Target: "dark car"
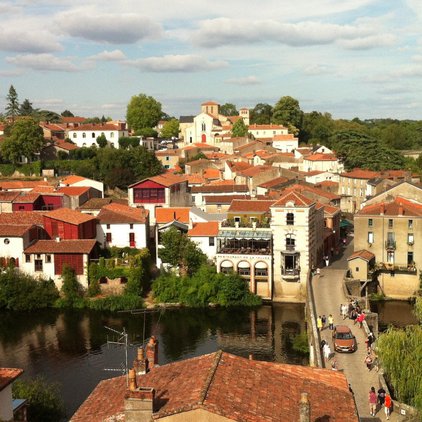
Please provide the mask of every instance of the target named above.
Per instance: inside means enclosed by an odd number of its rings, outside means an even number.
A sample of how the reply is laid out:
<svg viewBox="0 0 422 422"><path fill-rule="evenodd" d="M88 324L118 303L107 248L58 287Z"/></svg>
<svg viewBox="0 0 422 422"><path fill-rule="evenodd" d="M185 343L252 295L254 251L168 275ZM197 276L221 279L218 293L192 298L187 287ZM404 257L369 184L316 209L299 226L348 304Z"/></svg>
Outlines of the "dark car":
<svg viewBox="0 0 422 422"><path fill-rule="evenodd" d="M355 352L357 348L357 344L356 339L351 330L348 326L342 325L338 325L334 327L333 334L333 347L336 352L341 352L350 353Z"/></svg>

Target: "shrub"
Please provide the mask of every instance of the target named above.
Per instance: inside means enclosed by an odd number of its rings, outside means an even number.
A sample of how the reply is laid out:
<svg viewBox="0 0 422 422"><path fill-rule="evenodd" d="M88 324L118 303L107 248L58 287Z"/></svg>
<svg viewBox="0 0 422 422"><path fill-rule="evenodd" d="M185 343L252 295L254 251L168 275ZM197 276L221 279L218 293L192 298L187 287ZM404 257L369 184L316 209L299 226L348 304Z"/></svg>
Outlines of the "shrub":
<svg viewBox="0 0 422 422"><path fill-rule="evenodd" d="M307 355L309 354L309 346L308 337L306 332L301 332L303 333L298 334L293 337L292 346L293 350L300 354Z"/></svg>
<svg viewBox="0 0 422 422"><path fill-rule="evenodd" d="M12 393L14 398L24 398L29 401L28 414L28 421L35 422L56 422L61 420L65 415L64 404L62 400L58 384L48 382L44 379L40 377L28 380L21 380L15 381L12 387Z"/></svg>
<svg viewBox="0 0 422 422"><path fill-rule="evenodd" d="M61 292L63 296L64 303L68 303L69 306L73 306L77 304L77 303L81 298L83 294L82 287L78 281L73 269L67 265L64 265L62 269L62 276L61 274L62 281L62 285Z"/></svg>
<svg viewBox="0 0 422 422"><path fill-rule="evenodd" d="M139 296L131 295L114 295L103 298L99 298L91 299L86 302L86 306L91 309L95 310L104 311L112 311L125 310L138 309L143 307L143 300Z"/></svg>

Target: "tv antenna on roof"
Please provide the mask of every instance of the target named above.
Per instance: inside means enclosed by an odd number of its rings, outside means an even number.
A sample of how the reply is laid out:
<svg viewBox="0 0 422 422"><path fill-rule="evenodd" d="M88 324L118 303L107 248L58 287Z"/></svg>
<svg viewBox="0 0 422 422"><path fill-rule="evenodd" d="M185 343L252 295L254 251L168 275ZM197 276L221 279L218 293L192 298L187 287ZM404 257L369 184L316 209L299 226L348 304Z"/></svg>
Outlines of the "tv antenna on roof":
<svg viewBox="0 0 422 422"><path fill-rule="evenodd" d="M108 368L104 369L105 371L122 372L126 377L126 384L128 387L128 334L124 327L122 333L110 327L105 326L103 327L114 333L118 336L116 341L108 340L107 338L107 345L113 344L121 346L124 346L125 350L125 361L121 363L121 368Z"/></svg>

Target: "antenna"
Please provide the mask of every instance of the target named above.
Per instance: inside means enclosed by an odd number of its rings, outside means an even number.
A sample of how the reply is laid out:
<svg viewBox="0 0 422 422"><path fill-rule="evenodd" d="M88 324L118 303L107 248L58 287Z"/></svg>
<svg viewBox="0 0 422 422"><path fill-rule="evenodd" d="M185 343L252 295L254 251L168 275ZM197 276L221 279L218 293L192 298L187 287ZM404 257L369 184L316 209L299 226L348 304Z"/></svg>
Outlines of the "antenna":
<svg viewBox="0 0 422 422"><path fill-rule="evenodd" d="M103 326L108 330L118 335L117 341L113 341L107 340L107 344L113 344L121 346L124 346L125 350L125 362L121 364L121 369L113 368L107 368L103 370L107 371L113 371L122 372L126 377L126 382L127 388L129 384L128 375L128 334L124 327L122 333L110 327Z"/></svg>

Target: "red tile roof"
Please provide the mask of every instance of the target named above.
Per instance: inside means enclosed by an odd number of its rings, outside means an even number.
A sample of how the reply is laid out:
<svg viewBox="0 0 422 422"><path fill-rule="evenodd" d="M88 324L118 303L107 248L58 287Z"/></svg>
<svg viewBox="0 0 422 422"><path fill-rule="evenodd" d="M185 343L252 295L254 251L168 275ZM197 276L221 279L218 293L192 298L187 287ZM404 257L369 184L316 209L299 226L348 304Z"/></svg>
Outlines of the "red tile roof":
<svg viewBox="0 0 422 422"><path fill-rule="evenodd" d="M304 192L308 192L314 194L314 195L323 197L331 201L332 200L337 200L341 197L337 195L322 189L312 186L301 184L295 184L286 188L285 191L296 191L301 193Z"/></svg>
<svg viewBox="0 0 422 422"><path fill-rule="evenodd" d="M193 228L188 231L188 236L193 237L204 237L217 236L219 228L218 222L199 222L194 224Z"/></svg>
<svg viewBox="0 0 422 422"><path fill-rule="evenodd" d="M318 153L314 153L316 154L309 155L305 157L304 156L304 160L313 161L337 161L337 157L333 154L328 154Z"/></svg>
<svg viewBox="0 0 422 422"><path fill-rule="evenodd" d="M79 126L71 128L69 128L69 131L116 131L121 130L118 124L106 123L100 123L96 124L94 123L90 123L88 124L83 124Z"/></svg>
<svg viewBox="0 0 422 422"><path fill-rule="evenodd" d="M37 186L48 186L51 184L48 182L43 180L39 180L35 181L34 180L26 181L18 180L20 181L14 180L7 180L5 181L0 181L0 189L5 190L10 190L29 189L33 188Z"/></svg>
<svg viewBox="0 0 422 422"><path fill-rule="evenodd" d="M258 175L263 172L270 171L274 171L274 167L270 166L262 165L257 165L259 166L254 166L245 170L239 171L237 173L238 175L246 177L253 177Z"/></svg>
<svg viewBox="0 0 422 422"><path fill-rule="evenodd" d="M250 195L248 194L244 194L242 195L219 195L209 196L207 195L203 197L206 205L217 204L231 204L233 200L245 200L250 199Z"/></svg>
<svg viewBox="0 0 422 422"><path fill-rule="evenodd" d="M191 189L191 193L236 193L243 192L247 193L249 191L247 185L236 185L232 183L228 184L212 184L201 186L193 186Z"/></svg>
<svg viewBox="0 0 422 422"><path fill-rule="evenodd" d="M169 187L173 185L181 183L186 181L186 179L185 175L174 174L173 171L171 171L166 173L148 178L141 181L139 181L129 186L129 188L133 187L145 181L149 180L162 185L166 187Z"/></svg>
<svg viewBox="0 0 422 422"><path fill-rule="evenodd" d="M79 148L78 146L70 142L67 142L63 140L57 139L54 141L56 147L69 151L71 151Z"/></svg>
<svg viewBox="0 0 422 422"><path fill-rule="evenodd" d="M204 169L203 176L206 179L220 179L221 175L221 174L220 170L211 168L206 168L208 169Z"/></svg>
<svg viewBox="0 0 422 422"><path fill-rule="evenodd" d="M275 200L233 200L227 212L229 213L236 212L242 212L263 213L269 211L270 207L274 204Z"/></svg>
<svg viewBox="0 0 422 422"><path fill-rule="evenodd" d="M339 174L342 177L358 179L368 179L368 180L376 177L380 177L380 173L368 170L357 168L349 172Z"/></svg>
<svg viewBox="0 0 422 422"><path fill-rule="evenodd" d="M259 124L252 124L254 125L249 125L248 129L249 131L254 130L269 130L288 129L282 125L277 125L269 124L271 125Z"/></svg>
<svg viewBox="0 0 422 422"><path fill-rule="evenodd" d="M269 188L280 185L281 184L286 183L289 179L285 177L278 177L276 178L266 182L259 185L258 186L258 187L265 188Z"/></svg>
<svg viewBox="0 0 422 422"><path fill-rule="evenodd" d="M295 135L288 133L290 134L284 134L274 135L272 139L275 141L286 141L297 140L299 139L293 136Z"/></svg>
<svg viewBox="0 0 422 422"><path fill-rule="evenodd" d="M155 216L157 224L163 224L171 222L175 220L185 224L189 224L189 216L190 208L186 207L180 207L178 208L175 207L171 208L155 208L156 215Z"/></svg>
<svg viewBox="0 0 422 422"><path fill-rule="evenodd" d="M253 167L252 165L246 162L235 162L227 160L226 162L230 169L235 172L242 171L247 169Z"/></svg>
<svg viewBox="0 0 422 422"><path fill-rule="evenodd" d="M77 225L82 224L89 221L95 220L95 217L87 214L84 214L78 211L67 208L62 208L51 211L45 213L45 217L54 219L68 223Z"/></svg>
<svg viewBox="0 0 422 422"><path fill-rule="evenodd" d="M0 224L0 237L21 237L33 226L32 224L24 225L16 225Z"/></svg>
<svg viewBox="0 0 422 422"><path fill-rule="evenodd" d="M0 392L4 389L9 385L23 373L23 369L13 368L0 368Z"/></svg>
<svg viewBox="0 0 422 422"><path fill-rule="evenodd" d="M202 409L215 415L239 422L291 422L299 420L299 401L302 393L307 393L310 401L310 415L312 421L327 419L345 422L358 422L353 396L348 387L348 383L344 374L337 371L309 367L250 360L227 353L220 351L213 353L153 368L150 372L138 378L138 385L153 387L157 398L153 419L157 420L174 415L179 415L197 409ZM126 381L124 376L99 382L100 383L71 419L71 422L98 422L108 420L124 420L124 397L126 390Z"/></svg>
<svg viewBox="0 0 422 422"><path fill-rule="evenodd" d="M26 192L21 194L17 197L14 199L13 203L34 203L40 196L40 194L32 191L30 192Z"/></svg>
<svg viewBox="0 0 422 422"><path fill-rule="evenodd" d="M74 239L72 240L62 240L58 241L54 240L38 240L23 251L27 254L42 253L56 253L58 254L65 253L88 254L92 251L96 244L96 239Z"/></svg>
<svg viewBox="0 0 422 422"><path fill-rule="evenodd" d="M58 192L62 193L69 196L80 196L84 194L92 188L88 186L64 186L66 187L62 187L58 188Z"/></svg>
<svg viewBox="0 0 422 422"><path fill-rule="evenodd" d="M389 216L397 216L401 215L406 216L422 216L422 203L417 202L409 200L405 198L400 197L396 197L393 202L383 202L371 205L366 206L359 211L356 215L379 215L383 214Z"/></svg>
<svg viewBox="0 0 422 422"><path fill-rule="evenodd" d="M375 256L373 253L372 253L366 250L360 250L355 252L347 258L349 259L347 260L352 260L356 258L361 258L368 262L376 257Z"/></svg>
<svg viewBox="0 0 422 422"><path fill-rule="evenodd" d="M136 208L130 207L126 205L115 203L110 203L110 204L103 206L97 217L101 224L123 224L128 223L145 224L149 215L149 211L142 208Z"/></svg>
<svg viewBox="0 0 422 422"><path fill-rule="evenodd" d="M11 213L0 213L0 224L11 225L32 225L43 226L44 222L44 216L45 212L35 211L18 211Z"/></svg>
<svg viewBox="0 0 422 422"><path fill-rule="evenodd" d="M71 175L65 178L66 179L61 180L61 183L65 185L71 185L78 182L82 181L87 180L86 178L81 176L75 175Z"/></svg>
<svg viewBox="0 0 422 422"><path fill-rule="evenodd" d="M20 195L20 192L16 191L0 191L0 202L11 202L17 197Z"/></svg>
<svg viewBox="0 0 422 422"><path fill-rule="evenodd" d="M293 191L288 191L288 192L281 196L279 200L275 203L274 202L273 206L285 206L289 203L293 203L295 207L308 207L314 203L316 202L297 192Z"/></svg>
<svg viewBox="0 0 422 422"><path fill-rule="evenodd" d="M202 105L219 105L219 103L212 101L208 101L201 104Z"/></svg>
<svg viewBox="0 0 422 422"><path fill-rule="evenodd" d="M205 178L199 174L189 174L191 175L186 175L186 179L188 180L188 184L190 185L197 184L205 184L206 182Z"/></svg>

